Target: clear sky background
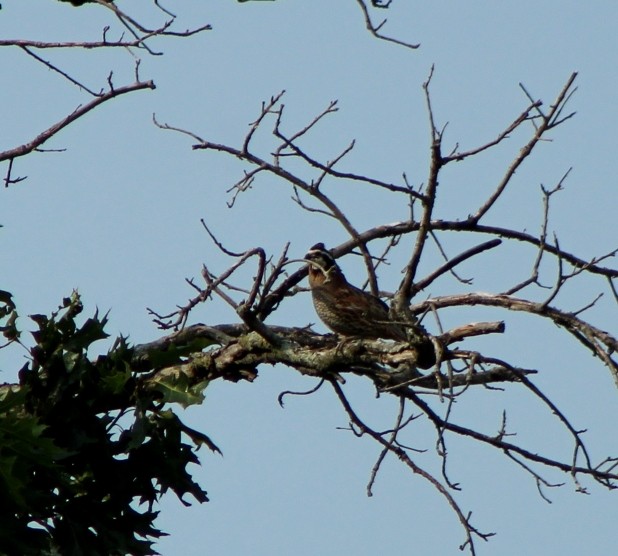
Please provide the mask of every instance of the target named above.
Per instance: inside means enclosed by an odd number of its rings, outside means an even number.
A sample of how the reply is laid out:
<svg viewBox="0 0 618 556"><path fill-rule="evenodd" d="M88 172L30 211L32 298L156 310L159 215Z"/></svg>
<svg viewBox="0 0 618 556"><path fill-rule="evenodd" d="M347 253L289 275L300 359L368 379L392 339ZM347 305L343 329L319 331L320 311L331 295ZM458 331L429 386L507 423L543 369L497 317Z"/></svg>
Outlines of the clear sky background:
<svg viewBox="0 0 618 556"><path fill-rule="evenodd" d="M555 131L518 173L512 188L492 214L490 222L538 232L541 219L540 183L550 188L573 166L564 191L554 197L550 225L566 249L589 258L616 248L618 120L618 4L609 1L427 2L394 1L391 9L372 13L389 19L385 33L422 45L416 52L374 39L365 29L360 9L354 0L306 0L245 3L193 0L174 5L182 29L211 22L215 30L190 38L155 42L166 54L160 58L124 51L44 52L45 56L96 89L104 87L109 69L117 86L132 80L134 54L142 56L141 76L154 79L158 89L130 94L94 111L44 146L67 151L32 155L15 163L14 172L29 179L0 193L0 287L13 292L21 315L52 311L74 287L81 292L87 313L110 310L110 334L127 334L135 344L160 337L145 308L169 311L193 294L183 278L198 277L203 262L216 272L231 264L215 248L199 224L203 217L232 251L260 246L277 255L287 241L298 258L317 240L333 245L348 239L341 226L303 212L290 200L291 188L273 179L260 181L229 210L226 189L242 175L237 161L192 149L188 138L154 127L152 118L188 129L209 140L239 145L261 102L285 88L286 130L295 130L337 98L341 106L304 145L318 158L330 159L355 138L357 146L341 168L397 181L404 170L415 185L425 180L428 167L428 123L421 86L435 63L431 91L439 126L448 122L445 144L468 149L493 139L527 104L518 82L549 105L573 71L579 71L577 92L569 105L578 115ZM308 389L316 382L283 367L268 367L253 384L214 383L208 387L206 403L183 414L189 424L208 433L222 449L224 457L202 451L202 466L194 470L212 502L185 508L171 495L164 499L159 525L171 534L156 546L163 555L293 555L456 554L464 536L453 513L434 490L391 458L384 465L370 499L364 490L379 450L372 442L340 429L348 423L332 392L325 389L310 397L289 397L284 410L275 401L281 390ZM546 472L547 479L568 484L548 492L552 505L539 498L534 481L499 453L463 440L450 439L449 474L464 489L455 496L480 529L498 533L488 544L478 543L479 554L521 555L612 554L617 544L616 494L589 482L589 495L578 494L566 477ZM551 395L577 428L586 428L593 458L618 453L616 388L606 369L555 328L517 314L507 319L509 335L473 344L517 364L542 370L534 381ZM0 50L0 149L26 142L89 98L16 48ZM490 434L498 431L504 407L516 442L569 461L572 448L564 431L539 403L510 385L505 392L472 392L457 405L457 418ZM0 37L48 40L95 40L114 19L96 5L78 9L49 0L4 0L0 14ZM442 177L437 217L465 217L492 188L527 136L517 133L504 147L470 162L450 166ZM501 251L497 259L477 258L461 271L478 279L467 291L498 290L526 277L536 253L521 248ZM406 207L342 183L330 189L360 229L406 218ZM369 385L353 377L345 387L358 411L378 428L392 425L397 409L389 399L376 400ZM300 327L316 320L308 294L297 296L271 317L273 323ZM428 450L415 461L438 473L432 428L420 423L410 433L410 444ZM567 309L580 308L606 288L601 280L566 290L559 303ZM220 303L196 309L191 322L237 322L236 315ZM587 316L600 327L615 332L616 307L608 296ZM13 380L25 354L2 351L0 380ZM162 21L148 2L118 5L152 26ZM502 317L489 310L454 315L451 324ZM352 282L363 282L362 268L353 256L341 262ZM384 290L396 288L399 268L389 268L380 279ZM467 289L445 279L434 286L433 296ZM453 237L450 255L473 242ZM257 143L265 154L271 144L264 134ZM425 272L440 258L424 260ZM548 265L546 284L555 277Z"/></svg>

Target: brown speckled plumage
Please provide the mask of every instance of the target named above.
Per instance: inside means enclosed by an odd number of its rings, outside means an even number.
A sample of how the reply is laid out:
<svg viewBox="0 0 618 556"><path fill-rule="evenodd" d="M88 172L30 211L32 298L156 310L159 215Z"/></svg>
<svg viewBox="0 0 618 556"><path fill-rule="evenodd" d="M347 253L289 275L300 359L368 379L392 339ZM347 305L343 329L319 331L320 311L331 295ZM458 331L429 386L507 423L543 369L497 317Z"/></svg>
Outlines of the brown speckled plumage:
<svg viewBox="0 0 618 556"><path fill-rule="evenodd" d="M422 368L430 368L435 362L435 354L433 344L424 330L419 324L410 324L410 334L406 334L406 327L394 322L390 318L388 306L377 297L354 286L348 282L332 255L325 247L323 243L318 243L311 248L304 258L309 261L308 276L315 310L322 321L331 331L344 336L371 339L388 339L411 342L418 350L418 358L417 365Z"/></svg>
<svg viewBox="0 0 618 556"><path fill-rule="evenodd" d="M375 339L380 338L406 341L406 333L403 327L390 321L388 307L382 300L371 294L363 291L347 282L346 278L330 253L321 242L310 249L305 258L311 262L308 272L314 306L319 317L328 328L340 335Z"/></svg>

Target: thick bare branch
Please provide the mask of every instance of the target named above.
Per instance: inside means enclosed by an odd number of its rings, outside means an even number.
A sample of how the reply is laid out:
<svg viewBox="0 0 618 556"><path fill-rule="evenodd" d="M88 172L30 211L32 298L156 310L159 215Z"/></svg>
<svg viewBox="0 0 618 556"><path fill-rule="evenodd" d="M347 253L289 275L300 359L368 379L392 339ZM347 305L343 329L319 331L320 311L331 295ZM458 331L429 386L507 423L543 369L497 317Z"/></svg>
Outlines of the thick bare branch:
<svg viewBox="0 0 618 556"><path fill-rule="evenodd" d="M595 355L599 356L612 373L618 386L618 363L611 357L618 349L618 340L610 334L582 320L573 314L541 303L499 294L475 293L436 297L413 306L413 311L420 314L432 307L439 308L481 305L498 307L513 311L523 311L549 319L569 332Z"/></svg>

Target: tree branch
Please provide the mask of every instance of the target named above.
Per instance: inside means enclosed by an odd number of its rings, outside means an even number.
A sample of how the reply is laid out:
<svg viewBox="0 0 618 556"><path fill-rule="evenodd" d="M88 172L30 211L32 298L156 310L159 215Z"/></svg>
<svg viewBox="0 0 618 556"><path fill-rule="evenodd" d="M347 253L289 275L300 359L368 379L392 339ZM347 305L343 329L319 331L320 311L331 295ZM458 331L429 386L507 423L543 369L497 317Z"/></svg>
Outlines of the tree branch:
<svg viewBox="0 0 618 556"><path fill-rule="evenodd" d="M77 107L72 113L42 132L29 142L8 150L0 152L0 162L7 160L12 160L19 157L24 156L34 151L55 135L60 131L92 110L110 100L128 93L144 89L156 89L154 84L151 80L143 82L140 81L123 87L117 88L111 87L109 91L102 93L87 104Z"/></svg>

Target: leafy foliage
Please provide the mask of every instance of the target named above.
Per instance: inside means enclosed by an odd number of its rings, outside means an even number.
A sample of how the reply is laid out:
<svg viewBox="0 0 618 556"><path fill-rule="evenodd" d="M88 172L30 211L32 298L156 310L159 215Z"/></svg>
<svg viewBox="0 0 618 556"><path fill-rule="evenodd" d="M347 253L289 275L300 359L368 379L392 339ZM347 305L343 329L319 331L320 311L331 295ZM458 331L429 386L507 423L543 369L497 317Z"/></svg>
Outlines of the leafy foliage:
<svg viewBox="0 0 618 556"><path fill-rule="evenodd" d="M182 384L172 381L149 385L145 377L132 369L133 351L123 338L118 339L108 354L92 361L86 356L90 345L108 336L104 330L107 319L96 314L79 326L75 320L83 308L78 293L64 299L62 308L50 316L32 315L38 328L33 334L36 343L30 350L31 360L19 373L19 386L5 386L0 397L0 554L87 554L92 555L153 554L152 541L163 534L153 523L158 513L152 509L162 494L171 489L186 504L184 497L190 495L200 502L208 501L206 494L186 470L189 463L199 463L195 451L203 443L216 450L209 438L185 426L174 412L164 406L167 400L188 404L201 402L203 395L194 389L183 394ZM10 320L14 307L9 295L5 303L4 320ZM16 337L16 331L9 326L10 337ZM182 441L189 436L195 445Z"/></svg>

